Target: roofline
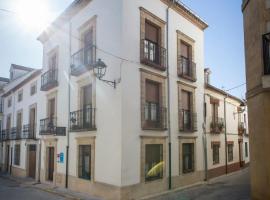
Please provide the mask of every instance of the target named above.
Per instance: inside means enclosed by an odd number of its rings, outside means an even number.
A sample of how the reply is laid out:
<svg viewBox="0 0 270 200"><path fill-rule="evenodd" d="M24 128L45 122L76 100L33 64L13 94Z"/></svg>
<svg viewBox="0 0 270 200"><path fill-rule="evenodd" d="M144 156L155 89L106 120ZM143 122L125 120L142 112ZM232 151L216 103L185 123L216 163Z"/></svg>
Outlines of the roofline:
<svg viewBox="0 0 270 200"><path fill-rule="evenodd" d="M189 21L190 21L199 28L203 30L204 30L210 26L199 16L190 8L182 2L179 0L161 0L161 1L169 6L172 2L175 5L170 7L174 9Z"/></svg>
<svg viewBox="0 0 270 200"><path fill-rule="evenodd" d="M34 78L41 74L42 70L40 69L38 70L37 70L32 74L21 82L19 83L14 87L7 92L3 94L3 97L7 97L8 96L12 93L16 91L32 80Z"/></svg>
<svg viewBox="0 0 270 200"><path fill-rule="evenodd" d="M0 81L8 83L10 82L10 79L9 78L1 77L0 76Z"/></svg>
<svg viewBox="0 0 270 200"><path fill-rule="evenodd" d="M205 87L205 88L213 91L223 95L226 96L227 96L239 102L240 103L245 103L244 101L237 97L226 92L225 91L218 88L208 83L208 85L206 82Z"/></svg>
<svg viewBox="0 0 270 200"><path fill-rule="evenodd" d="M66 23L68 21L74 16L89 3L93 0L75 0L56 18L36 39L42 43L43 43L55 32L53 26L55 27L59 27Z"/></svg>
<svg viewBox="0 0 270 200"><path fill-rule="evenodd" d="M11 64L11 67L17 69L23 70L26 71L30 71L28 72L33 71L36 69L28 67L20 65L15 64Z"/></svg>

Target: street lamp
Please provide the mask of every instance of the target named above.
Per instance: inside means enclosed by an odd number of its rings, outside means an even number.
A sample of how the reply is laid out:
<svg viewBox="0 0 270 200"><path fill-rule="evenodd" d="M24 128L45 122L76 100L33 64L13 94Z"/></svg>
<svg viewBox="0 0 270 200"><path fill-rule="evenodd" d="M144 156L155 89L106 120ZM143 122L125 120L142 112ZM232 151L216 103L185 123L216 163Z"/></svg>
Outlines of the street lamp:
<svg viewBox="0 0 270 200"><path fill-rule="evenodd" d="M107 66L101 59L97 59L99 60L94 64L93 69L94 71L94 75L100 80L106 83L115 88L116 88L116 83L115 79L114 81L111 81L103 79L103 77L104 77L106 73Z"/></svg>

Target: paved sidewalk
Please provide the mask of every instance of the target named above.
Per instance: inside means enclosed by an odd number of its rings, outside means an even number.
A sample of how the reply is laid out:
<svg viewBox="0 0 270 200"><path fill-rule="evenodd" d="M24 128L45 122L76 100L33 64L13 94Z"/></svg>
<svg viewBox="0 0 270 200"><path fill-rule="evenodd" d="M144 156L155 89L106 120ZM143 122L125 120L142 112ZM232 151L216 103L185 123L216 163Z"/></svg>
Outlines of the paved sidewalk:
<svg viewBox="0 0 270 200"><path fill-rule="evenodd" d="M10 176L7 174L0 174L0 200L15 200L19 199L24 200L37 200L35 199L42 200L103 200L96 197L92 197L87 194L80 193L71 191L67 189L63 188L56 187L48 184L43 184L38 183L32 179L28 178L17 178Z"/></svg>
<svg viewBox="0 0 270 200"><path fill-rule="evenodd" d="M157 197L148 198L148 200L250 200L250 187L249 180L250 182L249 172L248 168L241 171L233 173L228 175L213 179L206 183L201 185L186 189L175 191L170 192L166 194Z"/></svg>

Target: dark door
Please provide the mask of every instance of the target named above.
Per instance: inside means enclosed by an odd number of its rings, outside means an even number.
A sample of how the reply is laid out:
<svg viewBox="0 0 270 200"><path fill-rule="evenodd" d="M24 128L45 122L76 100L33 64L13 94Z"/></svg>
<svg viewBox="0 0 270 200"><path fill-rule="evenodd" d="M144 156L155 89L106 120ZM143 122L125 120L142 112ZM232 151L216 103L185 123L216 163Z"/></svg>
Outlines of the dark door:
<svg viewBox="0 0 270 200"><path fill-rule="evenodd" d="M83 108L83 128L89 128L91 127L92 117L92 86L90 85L83 87L83 104L82 102Z"/></svg>
<svg viewBox="0 0 270 200"><path fill-rule="evenodd" d="M9 170L9 151L10 147L11 146L7 145L6 150L6 172L10 171Z"/></svg>
<svg viewBox="0 0 270 200"><path fill-rule="evenodd" d="M29 155L28 153L29 157L28 163L29 171L29 177L35 178L36 170L36 145L29 145Z"/></svg>
<svg viewBox="0 0 270 200"><path fill-rule="evenodd" d="M49 181L53 181L54 167L54 147L48 147L48 179Z"/></svg>

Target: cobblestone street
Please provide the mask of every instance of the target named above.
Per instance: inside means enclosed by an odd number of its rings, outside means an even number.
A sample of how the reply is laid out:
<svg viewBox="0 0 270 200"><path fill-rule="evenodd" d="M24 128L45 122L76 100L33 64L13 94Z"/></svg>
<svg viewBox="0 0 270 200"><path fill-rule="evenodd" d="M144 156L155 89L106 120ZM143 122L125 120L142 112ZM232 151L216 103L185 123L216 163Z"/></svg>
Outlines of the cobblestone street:
<svg viewBox="0 0 270 200"><path fill-rule="evenodd" d="M244 169L243 171L234 173L234 174L215 179L209 182L208 184L188 189L170 193L159 197L155 197L148 200L250 200L250 194L249 173L249 169Z"/></svg>

